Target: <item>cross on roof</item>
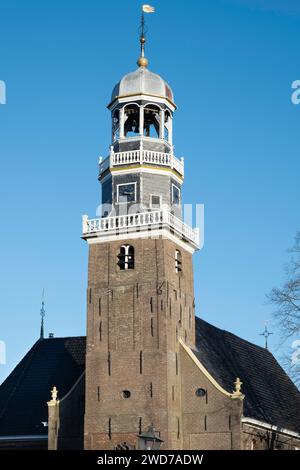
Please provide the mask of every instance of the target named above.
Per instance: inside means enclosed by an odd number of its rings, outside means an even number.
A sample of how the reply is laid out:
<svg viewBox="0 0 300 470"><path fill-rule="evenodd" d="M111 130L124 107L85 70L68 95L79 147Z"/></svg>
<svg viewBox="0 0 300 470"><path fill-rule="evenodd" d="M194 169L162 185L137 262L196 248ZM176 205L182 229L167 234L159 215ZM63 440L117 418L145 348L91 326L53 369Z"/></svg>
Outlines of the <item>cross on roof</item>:
<svg viewBox="0 0 300 470"><path fill-rule="evenodd" d="M265 340L265 349L268 349L268 337L274 333L268 331L268 321L265 321L265 327L264 331L259 335L264 336Z"/></svg>

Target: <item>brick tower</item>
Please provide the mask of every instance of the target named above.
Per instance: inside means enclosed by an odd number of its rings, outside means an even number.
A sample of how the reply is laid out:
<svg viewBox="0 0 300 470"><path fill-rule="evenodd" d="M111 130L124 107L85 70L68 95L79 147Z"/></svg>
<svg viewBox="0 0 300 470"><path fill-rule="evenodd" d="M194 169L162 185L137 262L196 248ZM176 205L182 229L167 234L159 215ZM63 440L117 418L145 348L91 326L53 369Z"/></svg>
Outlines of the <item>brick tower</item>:
<svg viewBox="0 0 300 470"><path fill-rule="evenodd" d="M85 417L85 449L114 449L125 445L131 448L138 448L138 435L146 431L153 424L166 449L183 449L182 396L182 376L180 354L180 340L193 349L195 341L193 274L192 255L198 245L198 232L182 222L181 195L185 163L174 156L172 129L173 114L176 109L171 89L161 77L149 71L144 53L145 37L141 34L141 53L137 70L124 76L114 88L109 106L112 120L112 140L109 156L100 162L99 178L102 189L102 216L96 220L83 216L83 237L89 245L89 258L87 304L86 408Z"/></svg>

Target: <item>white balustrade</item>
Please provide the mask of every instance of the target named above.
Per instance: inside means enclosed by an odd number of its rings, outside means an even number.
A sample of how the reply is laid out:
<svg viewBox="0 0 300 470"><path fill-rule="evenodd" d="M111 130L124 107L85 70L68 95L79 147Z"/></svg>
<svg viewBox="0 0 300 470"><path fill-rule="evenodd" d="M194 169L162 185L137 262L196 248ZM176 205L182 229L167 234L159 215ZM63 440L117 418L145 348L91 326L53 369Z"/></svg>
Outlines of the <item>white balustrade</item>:
<svg viewBox="0 0 300 470"><path fill-rule="evenodd" d="M127 231L131 228L136 228L148 226L168 226L183 237L197 245L199 244L199 233L198 229L193 229L178 218L166 210L160 211L153 211L109 217L93 219L89 219L85 214L82 218L82 227L83 235L96 234L100 236L109 232L119 233L123 231Z"/></svg>
<svg viewBox="0 0 300 470"><path fill-rule="evenodd" d="M171 168L176 170L180 175L184 176L184 160L182 157L180 160L170 153L159 152L148 150L132 150L134 151L116 152L111 151L110 157L108 157L104 160L100 162L100 175L110 167L125 165L136 164L141 164L146 163L161 166L167 166Z"/></svg>

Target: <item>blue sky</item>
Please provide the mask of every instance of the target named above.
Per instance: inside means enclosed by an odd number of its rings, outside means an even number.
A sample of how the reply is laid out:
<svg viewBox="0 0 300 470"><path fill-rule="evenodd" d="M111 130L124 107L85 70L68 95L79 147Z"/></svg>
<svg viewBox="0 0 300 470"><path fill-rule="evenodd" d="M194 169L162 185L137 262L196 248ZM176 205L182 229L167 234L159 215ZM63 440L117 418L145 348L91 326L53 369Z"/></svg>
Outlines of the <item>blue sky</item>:
<svg viewBox="0 0 300 470"><path fill-rule="evenodd" d="M228 0L153 1L157 14L147 16L148 30L147 55L150 69L162 75L172 86L178 108L174 121L174 136L177 156L185 156L185 203L205 203L205 247L194 257L197 315L258 344L264 344L259 334L263 330L265 318L271 320L272 306L266 305L265 293L283 280L283 267L289 257L287 251L299 226L299 147L300 107L291 103L291 82L300 78L299 34L300 28L300 5L298 1ZM97 180L97 163L99 155L106 155L110 141L110 116L106 108L114 84L126 73L136 68L135 62L138 56L138 25L141 1L26 0L0 0L0 77L7 85L7 104L0 106L1 215L0 250L1 257L0 338L7 344L7 366L0 365L0 382L37 339L39 332L39 313L42 289L46 292L46 333L54 332L56 336L85 335L85 297L87 266L87 247L81 239L81 214L87 213L93 216L100 198L100 190ZM277 355L278 334L270 340L272 351ZM270 330L277 331L271 321Z"/></svg>

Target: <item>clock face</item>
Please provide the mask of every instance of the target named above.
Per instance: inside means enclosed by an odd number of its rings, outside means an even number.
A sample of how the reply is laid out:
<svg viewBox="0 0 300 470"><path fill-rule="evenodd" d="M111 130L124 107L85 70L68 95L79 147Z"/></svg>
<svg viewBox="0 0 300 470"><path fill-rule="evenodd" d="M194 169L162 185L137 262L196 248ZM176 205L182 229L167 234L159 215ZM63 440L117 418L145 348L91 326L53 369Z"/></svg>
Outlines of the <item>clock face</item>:
<svg viewBox="0 0 300 470"><path fill-rule="evenodd" d="M135 185L134 183L130 183L128 184L122 184L118 186L118 202L134 202L136 198L135 197Z"/></svg>

